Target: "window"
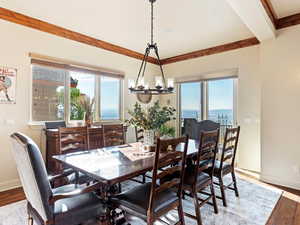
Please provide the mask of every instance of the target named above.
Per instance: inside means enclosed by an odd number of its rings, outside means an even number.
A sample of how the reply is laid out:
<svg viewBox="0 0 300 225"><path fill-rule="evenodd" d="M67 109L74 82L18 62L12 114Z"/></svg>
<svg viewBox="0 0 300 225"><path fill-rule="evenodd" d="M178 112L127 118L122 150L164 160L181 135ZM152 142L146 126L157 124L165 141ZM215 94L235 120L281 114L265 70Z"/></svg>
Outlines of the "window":
<svg viewBox="0 0 300 225"><path fill-rule="evenodd" d="M179 101L180 109L180 118L181 122L180 125L182 129L183 123L184 118L193 118L199 120L203 120L208 119L220 123L221 128L231 126L235 124L235 93L234 95L236 78L225 78L227 79L222 79L193 82L179 83L180 95L180 103Z"/></svg>
<svg viewBox="0 0 300 225"><path fill-rule="evenodd" d="M59 69L51 68L47 68L39 66L34 66L32 70L33 75L32 98L32 120L37 121L51 121L62 120L64 119L65 99L65 83L66 71Z"/></svg>
<svg viewBox="0 0 300 225"><path fill-rule="evenodd" d="M94 118L95 121L108 120L121 120L122 107L121 106L121 95L122 77L115 75L113 78L109 73L105 72L94 71L81 69L77 70L61 64L49 63L44 65L38 61L40 63L32 63L32 106L31 121L54 121L63 120L70 121L83 120L85 112L78 100L82 97L87 97L95 101L94 109L95 113Z"/></svg>
<svg viewBox="0 0 300 225"><path fill-rule="evenodd" d="M118 79L107 77L101 77L101 83L100 81L101 86L100 88L101 92L100 97L100 118L103 120L116 120L120 119L120 83Z"/></svg>
<svg viewBox="0 0 300 225"><path fill-rule="evenodd" d="M233 106L234 102L234 80L232 79L224 79L220 80L207 81L208 89L208 119L214 121L221 123L223 125L232 125L234 122L234 110Z"/></svg>
<svg viewBox="0 0 300 225"><path fill-rule="evenodd" d="M202 103L201 99L202 91L202 86L201 82L190 82L188 83L182 83L181 86L180 90L181 94L181 105L180 114L182 119L186 118L190 118L201 119L202 117Z"/></svg>

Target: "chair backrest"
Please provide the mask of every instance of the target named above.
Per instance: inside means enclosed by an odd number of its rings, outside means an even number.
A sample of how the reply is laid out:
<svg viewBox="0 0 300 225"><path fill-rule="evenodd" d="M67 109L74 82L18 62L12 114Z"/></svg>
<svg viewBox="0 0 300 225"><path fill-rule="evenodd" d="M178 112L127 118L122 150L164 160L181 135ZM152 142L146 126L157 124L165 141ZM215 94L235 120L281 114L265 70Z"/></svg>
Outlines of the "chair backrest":
<svg viewBox="0 0 300 225"><path fill-rule="evenodd" d="M82 150L88 150L89 148L89 138L88 129L85 125L85 127L71 127L65 128L59 127L59 139L60 153L67 153Z"/></svg>
<svg viewBox="0 0 300 225"><path fill-rule="evenodd" d="M235 128L228 128L226 129L224 141L223 146L221 159L221 163L220 168L224 167L223 166L223 162L227 161L228 162L234 167L235 160L238 142L239 138L240 130L240 126L239 126Z"/></svg>
<svg viewBox="0 0 300 225"><path fill-rule="evenodd" d="M66 127L66 122L64 121L56 121L54 122L45 122L45 128L48 129L58 129L60 127Z"/></svg>
<svg viewBox="0 0 300 225"><path fill-rule="evenodd" d="M155 158L154 162L152 179L150 199L148 209L149 212L153 212L153 205L157 194L171 188L178 187L178 196L182 194L182 185L184 177L184 172L186 165L186 158L188 146L188 136L183 137L175 138L163 140L158 138L155 153ZM176 173L180 174L179 178L175 176L173 179L163 182L158 185L159 181L171 175ZM164 166L164 170L161 172L158 170Z"/></svg>
<svg viewBox="0 0 300 225"><path fill-rule="evenodd" d="M138 142L142 142L144 139L143 132L145 131L141 128L135 127L136 141Z"/></svg>
<svg viewBox="0 0 300 225"><path fill-rule="evenodd" d="M103 125L103 133L104 145L105 147L112 146L121 145L125 143L125 135L124 128L123 124L115 124L113 125Z"/></svg>
<svg viewBox="0 0 300 225"><path fill-rule="evenodd" d="M212 170L210 174L211 176L213 175L218 148L219 134L219 129L212 131L201 132L200 134L200 138L198 152L195 162L194 170L195 170L193 174L194 176L194 182L196 183L198 175L208 169Z"/></svg>
<svg viewBox="0 0 300 225"><path fill-rule="evenodd" d="M189 135L190 138L195 140L199 140L199 134L202 132L212 131L218 129L220 129L220 124L210 120L203 120L198 122L196 119L184 119L184 125L183 134L188 135Z"/></svg>
<svg viewBox="0 0 300 225"><path fill-rule="evenodd" d="M27 200L31 205L38 213L45 222L51 219L53 214L53 208L50 206L49 201L53 194L48 178L48 176L44 162L40 151L37 145L28 137L23 134L19 133L15 133L11 135L12 145L12 151L16 164L18 172L22 185Z"/></svg>

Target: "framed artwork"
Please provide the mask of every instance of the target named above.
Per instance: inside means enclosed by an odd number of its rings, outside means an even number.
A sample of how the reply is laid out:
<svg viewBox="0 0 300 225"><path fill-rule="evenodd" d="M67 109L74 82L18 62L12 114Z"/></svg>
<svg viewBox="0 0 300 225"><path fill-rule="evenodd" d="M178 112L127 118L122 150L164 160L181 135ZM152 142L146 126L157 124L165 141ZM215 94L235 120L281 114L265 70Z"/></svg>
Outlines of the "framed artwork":
<svg viewBox="0 0 300 225"><path fill-rule="evenodd" d="M2 103L11 104L15 104L16 102L16 83L17 69L5 67L1 67L0 65L0 104Z"/></svg>

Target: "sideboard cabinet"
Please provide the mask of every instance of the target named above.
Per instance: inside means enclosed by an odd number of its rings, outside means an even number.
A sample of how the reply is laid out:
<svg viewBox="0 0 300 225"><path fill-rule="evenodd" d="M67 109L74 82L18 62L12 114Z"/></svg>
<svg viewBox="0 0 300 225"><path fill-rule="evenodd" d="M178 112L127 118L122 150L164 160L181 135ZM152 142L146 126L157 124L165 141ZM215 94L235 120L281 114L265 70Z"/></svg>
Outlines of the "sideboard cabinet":
<svg viewBox="0 0 300 225"><path fill-rule="evenodd" d="M61 154L59 144L58 129L44 129L45 134L46 138L46 167L48 171L48 173L53 174L57 174L61 172L62 170L61 165L55 161L52 157L55 155L57 155ZM90 149L95 149L104 147L105 145L104 137L106 137L106 133L105 135L106 130L103 128L105 125L103 126L95 126L88 128L89 139ZM116 135L120 135L120 124L117 124L113 125L109 125L110 138L113 132L111 132L114 128L116 131ZM123 130L124 140L126 140L126 137L127 127L122 125Z"/></svg>

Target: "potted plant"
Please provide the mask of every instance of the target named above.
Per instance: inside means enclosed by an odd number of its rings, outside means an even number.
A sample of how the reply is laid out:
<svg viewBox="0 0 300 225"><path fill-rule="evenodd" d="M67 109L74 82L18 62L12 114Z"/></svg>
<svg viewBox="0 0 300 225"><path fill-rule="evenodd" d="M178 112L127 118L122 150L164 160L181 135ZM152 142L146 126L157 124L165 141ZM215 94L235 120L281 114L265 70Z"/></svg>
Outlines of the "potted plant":
<svg viewBox="0 0 300 225"><path fill-rule="evenodd" d="M175 115L176 109L170 106L165 106L161 107L158 100L152 106L144 108L138 103L135 103L134 108L133 110L129 110L128 112L131 117L130 119L126 120L127 124L135 127L142 128L144 131L144 145L154 145L155 133L156 132L165 124L170 121L176 119Z"/></svg>
<svg viewBox="0 0 300 225"><path fill-rule="evenodd" d="M94 97L91 101L90 97L89 97L85 95L81 95L79 99L79 103L83 109L85 113L84 116L86 126L90 127L92 125L93 121L93 106L95 102Z"/></svg>

